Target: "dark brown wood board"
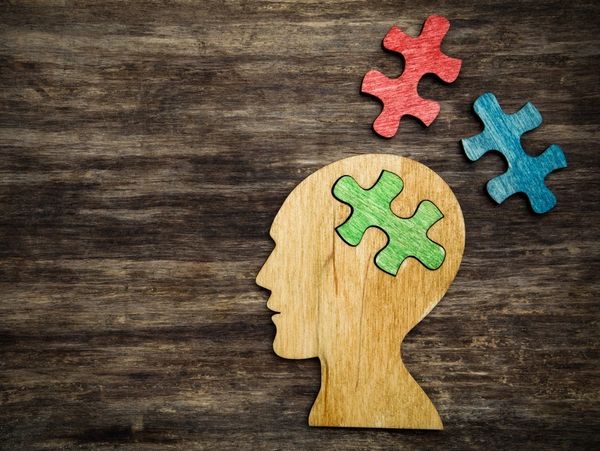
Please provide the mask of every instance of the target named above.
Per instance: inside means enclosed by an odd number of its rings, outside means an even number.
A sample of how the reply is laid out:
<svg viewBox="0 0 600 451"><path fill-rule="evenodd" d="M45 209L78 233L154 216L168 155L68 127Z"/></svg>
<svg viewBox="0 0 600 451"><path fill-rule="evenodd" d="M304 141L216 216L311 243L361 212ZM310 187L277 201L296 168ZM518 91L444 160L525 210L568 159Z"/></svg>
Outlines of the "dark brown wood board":
<svg viewBox="0 0 600 451"><path fill-rule="evenodd" d="M0 2L0 447L7 449L91 447L309 449L590 449L600 446L599 243L600 4L595 1L312 1L294 2L254 1L92 2L34 0ZM302 179L328 163L354 155L380 152L408 156L430 167L445 179L460 201L466 224L466 247L460 272L443 301L405 338L401 357L437 408L446 428L440 432L309 428L306 417L320 385L317 360L283 360L272 352L274 329L266 304L267 294L253 280L274 245L267 232L283 200ZM475 98L487 90L496 93L508 114L531 100L543 115L543 125L523 138L524 148L534 154L555 143L563 149L570 167L550 175L546 182L559 201L545 216L534 215L524 197L513 197L498 207L485 192L485 181L505 170L505 160L495 154L470 164L458 142L482 129L471 108ZM421 96L439 101L442 112L429 128L407 117L393 139L380 139L371 129L381 105L359 92L363 75L374 68L391 77L401 74L401 58L381 49L382 38L393 24L415 36L430 14L442 14L452 22L441 50L462 60L461 74L450 86L428 76L419 85Z"/></svg>

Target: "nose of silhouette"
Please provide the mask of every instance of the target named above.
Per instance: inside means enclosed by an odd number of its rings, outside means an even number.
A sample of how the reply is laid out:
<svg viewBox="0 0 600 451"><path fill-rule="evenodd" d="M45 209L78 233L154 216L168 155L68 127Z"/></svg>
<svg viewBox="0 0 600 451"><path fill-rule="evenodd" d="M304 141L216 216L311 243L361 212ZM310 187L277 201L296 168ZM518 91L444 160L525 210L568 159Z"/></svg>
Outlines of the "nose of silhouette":
<svg viewBox="0 0 600 451"><path fill-rule="evenodd" d="M270 266L271 256L269 256L257 275L255 281L257 285L261 287L269 290L272 289L268 286L269 274L268 276Z"/></svg>

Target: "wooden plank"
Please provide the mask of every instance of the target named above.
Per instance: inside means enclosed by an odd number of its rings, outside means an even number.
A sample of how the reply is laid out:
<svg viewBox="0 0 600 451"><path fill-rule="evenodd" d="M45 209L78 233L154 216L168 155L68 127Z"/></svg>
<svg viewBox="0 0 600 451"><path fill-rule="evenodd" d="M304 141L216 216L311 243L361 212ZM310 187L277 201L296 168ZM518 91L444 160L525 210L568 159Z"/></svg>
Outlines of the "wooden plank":
<svg viewBox="0 0 600 451"><path fill-rule="evenodd" d="M123 445L151 448L386 448L442 449L497 448L591 449L597 447L600 418L598 367L599 181L597 125L600 121L598 82L600 7L596 1L442 2L335 1L263 2L202 1L147 2L38 0L0 3L0 206L0 443L7 449ZM266 304L268 295L253 280L274 246L267 232L283 200L302 179L330 162L365 153L388 153L409 157L430 167L445 179L460 201L468 233L461 271L442 302L403 340L402 359L444 419L443 433L311 428L305 422L318 390L321 369L316 359L290 362L272 354L274 330ZM470 104L486 90L496 93L506 111L517 111L528 98L544 113L544 125L523 138L523 147L533 154L556 142L568 153L569 170L551 174L545 182L558 198L557 207L542 217L533 216L523 199L513 197L497 207L482 189L486 181L506 167L502 158L488 157L471 165L464 156L458 140L482 131ZM440 100L441 114L428 129L407 117L393 140L378 139L370 127L381 106L359 93L361 78L372 67L391 77L400 74L399 57L382 51L378 43L393 24L415 37L430 14L442 14L453 23L441 50L463 61L460 77L450 86L425 78L418 87L422 97Z"/></svg>

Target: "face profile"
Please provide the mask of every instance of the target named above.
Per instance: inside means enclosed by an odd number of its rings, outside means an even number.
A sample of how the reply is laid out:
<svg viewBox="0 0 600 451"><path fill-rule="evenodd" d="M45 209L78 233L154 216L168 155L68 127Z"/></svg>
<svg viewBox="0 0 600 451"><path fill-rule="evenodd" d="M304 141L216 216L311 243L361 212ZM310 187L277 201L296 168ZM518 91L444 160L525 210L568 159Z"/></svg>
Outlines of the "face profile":
<svg viewBox="0 0 600 451"><path fill-rule="evenodd" d="M276 332L273 349L278 356L290 359L319 358L321 365L321 388L309 414L309 425L320 426L442 429L442 422L433 404L408 372L402 361L400 352L401 342L409 331L428 314L445 294L457 274L464 248L464 223L459 203L448 185L434 172L418 162L396 155L372 154L353 157L335 162L315 172L299 184L284 202L276 216L270 232L276 246L256 277L257 284L271 291L267 306L272 311ZM427 230L427 238L443 248L445 255L437 269L430 269L416 258L404 258L395 276L382 270L375 263L376 254L388 244L389 236L376 226L368 228L356 246L348 245L335 230L353 213L350 206L336 199L331 190L342 176L351 176L364 190L372 187L378 180L383 170L400 176L404 189L391 201L390 208L399 218L411 218L423 200L433 203L443 216Z"/></svg>

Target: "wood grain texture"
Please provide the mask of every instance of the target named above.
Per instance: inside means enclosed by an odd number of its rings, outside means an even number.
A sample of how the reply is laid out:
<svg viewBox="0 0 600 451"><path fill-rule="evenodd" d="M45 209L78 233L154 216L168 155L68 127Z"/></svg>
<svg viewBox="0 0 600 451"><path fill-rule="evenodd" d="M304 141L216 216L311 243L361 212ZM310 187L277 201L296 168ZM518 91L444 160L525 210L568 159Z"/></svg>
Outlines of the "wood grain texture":
<svg viewBox="0 0 600 451"><path fill-rule="evenodd" d="M600 442L599 317L599 107L600 7L596 1L340 1L320 2L202 1L142 2L2 1L0 12L0 205L0 441L5 449L121 445L151 448L245 448L542 449L592 449ZM405 338L401 357L444 419L444 432L309 428L304 421L318 390L320 368L317 359L292 362L275 357L271 348L275 331L266 305L267 295L253 280L274 246L267 232L283 200L302 179L331 161L367 153L391 153L419 160L442 176L458 196L468 230L462 268L444 300ZM505 168L502 158L491 156L470 165L458 141L482 130L470 106L483 91L495 92L506 111L515 111L530 99L544 116L544 125L523 139L524 148L535 155L555 141L565 149L570 166L546 179L558 200L556 208L542 218L531 214L525 198L516 196L497 207L484 191L484 183ZM441 50L464 61L459 79L450 86L425 78L418 87L422 97L440 99L441 115L428 129L407 118L393 140L378 139L370 127L381 106L359 93L361 78L373 66L390 77L400 73L399 58L382 51L378 43L393 23L413 36L432 12L450 18L452 26Z"/></svg>
<svg viewBox="0 0 600 451"><path fill-rule="evenodd" d="M322 168L300 183L286 199L274 220L269 233L277 245L257 275L257 284L271 291L267 307L277 313L272 318L277 330L273 345L274 352L283 358L296 359L319 358L321 369L321 388L309 414L309 425L316 426L427 429L443 429L442 422L433 404L407 370L400 357L400 345L406 334L432 310L446 292L456 275L463 255L465 236L464 221L458 201L447 184L435 173L416 161L394 155L368 154L345 159ZM384 170L401 176L405 189L386 207L399 217L410 217L424 199L434 203L443 213L444 217L423 233L446 250L440 269L430 270L415 258L405 259L394 277L375 265L375 255L394 238L393 230L369 228L358 246L350 246L336 234L335 228L347 219L352 210L333 196L332 187L344 176L351 176L360 186L373 187ZM356 207L351 214L360 214Z"/></svg>

